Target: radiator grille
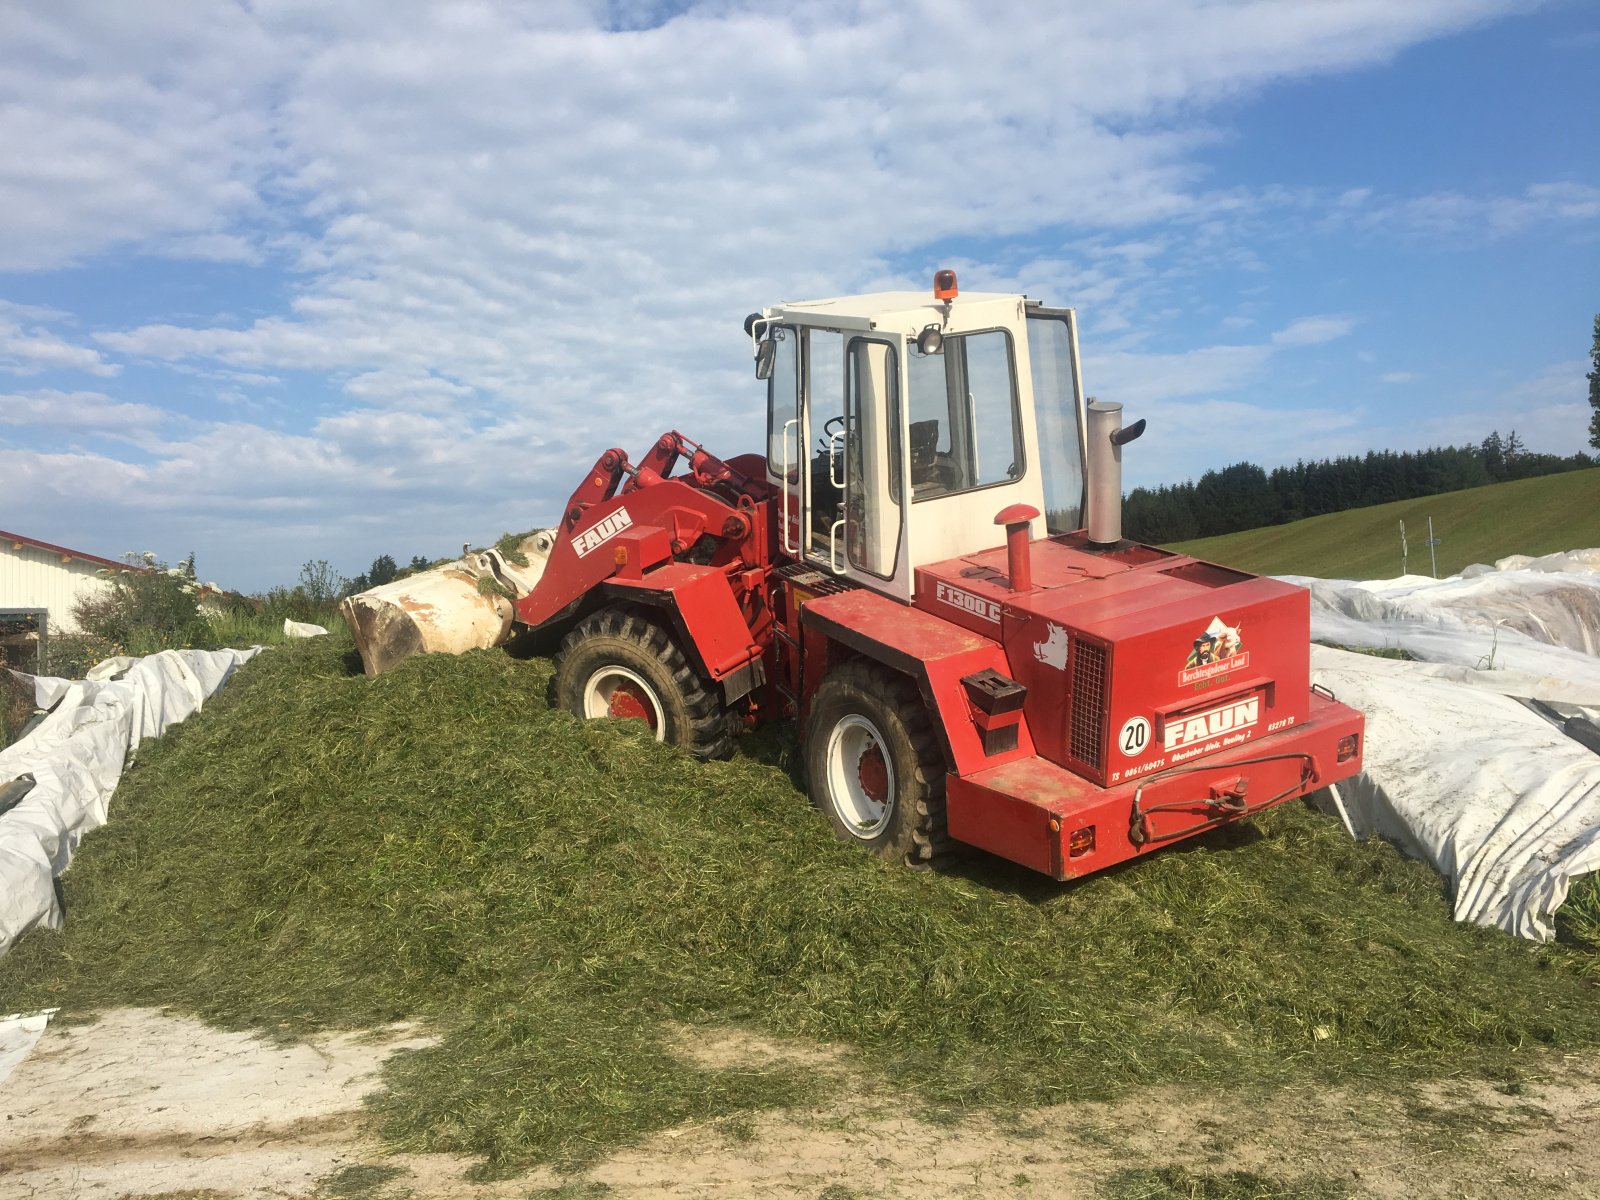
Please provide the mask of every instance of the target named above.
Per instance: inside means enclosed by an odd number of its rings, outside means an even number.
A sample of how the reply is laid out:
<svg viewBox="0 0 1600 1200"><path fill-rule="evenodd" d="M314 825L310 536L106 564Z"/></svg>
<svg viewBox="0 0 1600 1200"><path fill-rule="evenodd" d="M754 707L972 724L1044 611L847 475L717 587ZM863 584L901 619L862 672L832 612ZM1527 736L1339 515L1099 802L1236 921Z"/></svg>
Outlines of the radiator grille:
<svg viewBox="0 0 1600 1200"><path fill-rule="evenodd" d="M1070 752L1073 758L1097 770L1104 767L1103 726L1106 708L1106 648L1100 644L1078 641L1073 648L1072 691L1070 706Z"/></svg>

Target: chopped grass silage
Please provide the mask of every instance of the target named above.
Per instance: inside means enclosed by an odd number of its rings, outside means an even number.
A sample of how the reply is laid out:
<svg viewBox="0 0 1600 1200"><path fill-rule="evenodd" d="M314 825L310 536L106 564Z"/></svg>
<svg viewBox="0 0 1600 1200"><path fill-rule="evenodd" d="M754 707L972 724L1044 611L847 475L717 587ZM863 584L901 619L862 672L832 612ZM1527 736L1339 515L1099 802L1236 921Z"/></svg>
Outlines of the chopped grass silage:
<svg viewBox="0 0 1600 1200"><path fill-rule="evenodd" d="M20 736L36 709L34 681L31 676L18 673L0 665L0 749L10 746ZM0 783L6 782L5 778L0 778Z"/></svg>
<svg viewBox="0 0 1600 1200"><path fill-rule="evenodd" d="M1118 1172L1100 1185L1099 1194L1103 1200L1346 1200L1352 1196L1351 1188L1341 1180L1312 1176L1287 1181L1251 1172L1192 1172L1184 1168L1128 1168Z"/></svg>
<svg viewBox="0 0 1600 1200"><path fill-rule="evenodd" d="M658 1127L813 1098L817 1084L793 1068L701 1070L673 1052L667 1026L732 1024L857 1047L859 1061L934 1111L1109 1095L1136 1083L1225 1080L1242 1084L1500 1068L1517 1047L1600 1043L1600 1005L1571 958L1451 922L1438 877L1380 843L1352 844L1336 823L1297 804L1070 887L985 858L944 874L907 872L838 843L789 778L790 746L778 729L747 737L734 761L700 765L622 723L582 723L545 705L550 664L489 651L414 659L373 680L350 675L345 646L323 638L253 659L202 713L145 748L117 794L110 826L89 839L65 884L70 913L64 934L33 933L0 966L0 997L7 1006L164 1004L232 1026L284 1031L421 1018L442 1033L442 1044L395 1059L376 1109L383 1134L402 1147L482 1154L491 1173L542 1161L582 1162Z"/></svg>
<svg viewBox="0 0 1600 1200"><path fill-rule="evenodd" d="M1575 879L1570 885L1567 901L1555 912L1554 921L1558 943L1576 948L1582 955L1581 966L1593 973L1600 974L1600 958L1595 957L1600 951L1600 873L1592 873Z"/></svg>

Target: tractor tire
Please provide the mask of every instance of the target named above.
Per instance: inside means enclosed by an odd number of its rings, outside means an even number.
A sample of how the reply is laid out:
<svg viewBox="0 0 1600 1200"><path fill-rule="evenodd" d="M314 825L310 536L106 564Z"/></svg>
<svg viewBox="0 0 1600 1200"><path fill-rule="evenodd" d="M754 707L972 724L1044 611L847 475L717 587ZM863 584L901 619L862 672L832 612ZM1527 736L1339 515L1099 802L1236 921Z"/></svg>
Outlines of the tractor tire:
<svg viewBox="0 0 1600 1200"><path fill-rule="evenodd" d="M614 606L597 611L583 620L565 637L556 656L553 692L557 705L583 719L610 717L642 720L660 741L680 748L703 760L730 756L742 722L738 713L725 706L715 686L700 678L673 637L647 613L630 606Z"/></svg>
<svg viewBox="0 0 1600 1200"><path fill-rule="evenodd" d="M806 733L805 760L809 794L813 804L825 814L842 840L860 843L877 856L917 868L933 867L949 857L952 849L946 823L945 790L946 767L923 700L910 679L876 662L860 658L848 660L825 677L814 696Z"/></svg>

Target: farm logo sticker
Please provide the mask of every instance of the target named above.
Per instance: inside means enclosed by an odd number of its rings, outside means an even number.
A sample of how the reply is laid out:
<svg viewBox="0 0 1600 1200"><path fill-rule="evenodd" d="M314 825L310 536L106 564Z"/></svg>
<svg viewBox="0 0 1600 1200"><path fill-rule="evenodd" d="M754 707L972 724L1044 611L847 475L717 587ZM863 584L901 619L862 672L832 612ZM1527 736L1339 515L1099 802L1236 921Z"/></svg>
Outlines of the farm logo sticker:
<svg viewBox="0 0 1600 1200"><path fill-rule="evenodd" d="M999 607L997 602L985 599L940 581L936 587L935 597L943 603L996 624L1000 622Z"/></svg>
<svg viewBox="0 0 1600 1200"><path fill-rule="evenodd" d="M1037 661L1059 670L1065 671L1068 653L1068 635L1064 628L1048 621L1045 640L1033 642L1033 654Z"/></svg>
<svg viewBox="0 0 1600 1200"><path fill-rule="evenodd" d="M1196 638L1180 676L1180 683L1186 685L1208 680L1248 666L1250 654L1242 648L1241 625L1228 626L1215 616L1201 635Z"/></svg>
<svg viewBox="0 0 1600 1200"><path fill-rule="evenodd" d="M581 558L596 550L607 541L632 525L633 520L625 508L620 508L574 538L573 544L576 555Z"/></svg>

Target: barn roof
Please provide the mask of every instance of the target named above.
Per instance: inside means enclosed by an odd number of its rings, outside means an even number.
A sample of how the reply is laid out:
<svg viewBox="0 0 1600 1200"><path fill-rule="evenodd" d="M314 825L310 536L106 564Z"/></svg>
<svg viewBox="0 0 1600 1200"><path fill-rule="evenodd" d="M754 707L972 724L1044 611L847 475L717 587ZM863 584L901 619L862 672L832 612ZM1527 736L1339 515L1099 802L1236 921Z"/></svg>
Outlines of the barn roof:
<svg viewBox="0 0 1600 1200"><path fill-rule="evenodd" d="M121 570L147 570L148 568L110 559L46 542L26 535L0 530L0 543L8 544L14 551L25 545L103 566Z"/></svg>

